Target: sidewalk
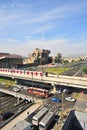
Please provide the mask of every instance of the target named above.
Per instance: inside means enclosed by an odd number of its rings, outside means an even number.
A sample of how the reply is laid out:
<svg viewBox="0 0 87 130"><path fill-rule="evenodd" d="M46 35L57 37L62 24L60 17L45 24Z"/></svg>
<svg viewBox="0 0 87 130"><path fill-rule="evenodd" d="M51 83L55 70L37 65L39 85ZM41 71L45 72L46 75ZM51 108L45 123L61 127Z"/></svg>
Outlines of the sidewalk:
<svg viewBox="0 0 87 130"><path fill-rule="evenodd" d="M63 125L62 121L58 121L58 124L57 121L54 127L53 130L62 130Z"/></svg>

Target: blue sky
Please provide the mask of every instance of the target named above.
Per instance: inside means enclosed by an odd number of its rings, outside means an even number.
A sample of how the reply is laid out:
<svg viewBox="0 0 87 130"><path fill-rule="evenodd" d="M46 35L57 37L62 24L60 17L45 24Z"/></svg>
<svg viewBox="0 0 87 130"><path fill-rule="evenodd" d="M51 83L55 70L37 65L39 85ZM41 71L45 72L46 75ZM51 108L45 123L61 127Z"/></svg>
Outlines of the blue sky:
<svg viewBox="0 0 87 130"><path fill-rule="evenodd" d="M87 0L0 0L0 48L0 52L6 52L19 54L24 56L28 56L28 54L32 52L35 48L46 49L52 50L51 51L51 55L55 55L59 52L64 56L75 54L80 54L87 53Z"/></svg>

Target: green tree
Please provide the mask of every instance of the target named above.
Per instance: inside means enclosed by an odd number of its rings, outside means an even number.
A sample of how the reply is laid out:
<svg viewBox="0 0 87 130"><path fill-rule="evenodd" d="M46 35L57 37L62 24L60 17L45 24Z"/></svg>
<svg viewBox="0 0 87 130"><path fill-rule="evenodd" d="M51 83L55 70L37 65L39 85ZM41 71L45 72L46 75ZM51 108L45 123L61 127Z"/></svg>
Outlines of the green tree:
<svg viewBox="0 0 87 130"><path fill-rule="evenodd" d="M82 69L83 71L84 72L87 74L87 67L85 67Z"/></svg>

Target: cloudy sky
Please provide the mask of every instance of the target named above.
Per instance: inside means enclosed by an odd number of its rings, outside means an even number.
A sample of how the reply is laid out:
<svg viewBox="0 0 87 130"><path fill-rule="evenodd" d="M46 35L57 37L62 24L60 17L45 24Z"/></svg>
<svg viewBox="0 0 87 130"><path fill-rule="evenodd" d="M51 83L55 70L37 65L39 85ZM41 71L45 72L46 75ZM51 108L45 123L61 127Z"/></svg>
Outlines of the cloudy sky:
<svg viewBox="0 0 87 130"><path fill-rule="evenodd" d="M59 51L64 56L66 55L87 53L87 0L0 0L0 52L6 52L18 54L25 56L29 56L27 55L32 52L35 48L46 49L52 50L51 51L51 55L56 55Z"/></svg>

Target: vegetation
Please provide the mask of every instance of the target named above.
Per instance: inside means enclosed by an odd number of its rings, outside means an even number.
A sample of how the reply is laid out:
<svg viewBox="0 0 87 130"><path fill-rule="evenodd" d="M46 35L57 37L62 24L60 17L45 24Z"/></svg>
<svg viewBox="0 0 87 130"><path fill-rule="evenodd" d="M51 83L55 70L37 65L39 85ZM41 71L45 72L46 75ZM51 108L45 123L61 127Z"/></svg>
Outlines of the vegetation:
<svg viewBox="0 0 87 130"><path fill-rule="evenodd" d="M60 74L69 69L70 68L55 68L51 67L53 68L50 67L49 68L45 68L45 71L49 73L53 73Z"/></svg>
<svg viewBox="0 0 87 130"><path fill-rule="evenodd" d="M0 78L0 83L5 82L3 83L10 84L15 84L15 81L13 80L2 78Z"/></svg>
<svg viewBox="0 0 87 130"><path fill-rule="evenodd" d="M87 67L85 67L82 69L83 71L84 72L87 74Z"/></svg>

